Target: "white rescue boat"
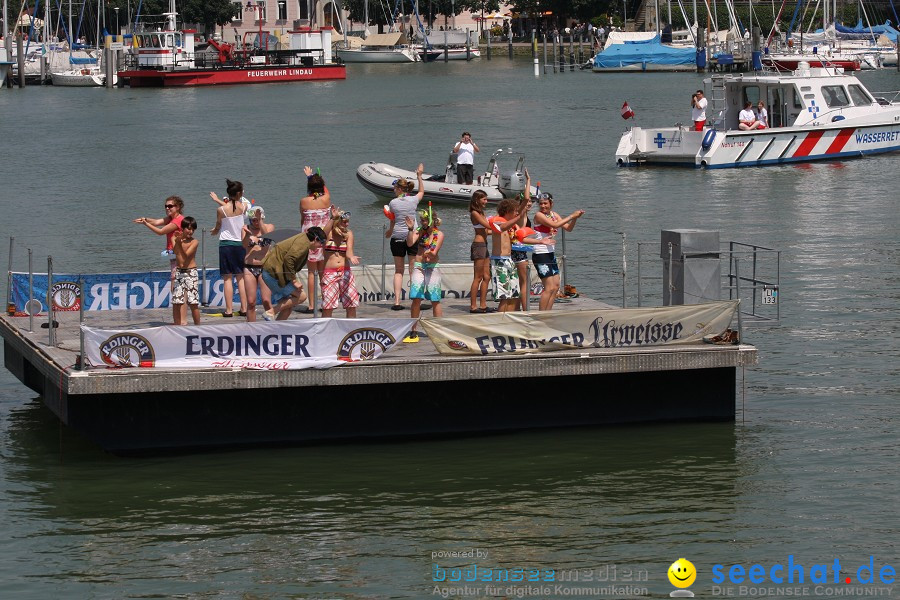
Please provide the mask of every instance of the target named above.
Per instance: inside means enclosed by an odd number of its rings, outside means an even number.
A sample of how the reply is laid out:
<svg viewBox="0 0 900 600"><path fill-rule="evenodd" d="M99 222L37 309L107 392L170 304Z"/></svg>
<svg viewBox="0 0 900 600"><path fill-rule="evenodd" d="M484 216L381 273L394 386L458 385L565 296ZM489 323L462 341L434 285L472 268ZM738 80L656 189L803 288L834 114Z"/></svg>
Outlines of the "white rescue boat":
<svg viewBox="0 0 900 600"><path fill-rule="evenodd" d="M803 63L792 73L719 74L705 81L709 101L707 127L700 131L681 124L666 128L631 127L621 137L616 152L616 161L619 166L660 165L702 168L718 168L773 165L857 157L900 150L900 92L873 94L854 76L846 74L839 68L811 68ZM762 99L768 113L768 127L748 130L739 128L738 116L746 101L756 106Z"/></svg>

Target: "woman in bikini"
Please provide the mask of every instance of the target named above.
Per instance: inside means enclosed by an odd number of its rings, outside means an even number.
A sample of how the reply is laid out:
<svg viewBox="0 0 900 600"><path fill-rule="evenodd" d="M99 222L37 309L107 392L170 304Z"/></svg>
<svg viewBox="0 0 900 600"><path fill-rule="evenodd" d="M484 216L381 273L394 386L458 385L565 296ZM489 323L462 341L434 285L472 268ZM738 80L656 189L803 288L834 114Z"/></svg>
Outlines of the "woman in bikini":
<svg viewBox="0 0 900 600"><path fill-rule="evenodd" d="M470 219L474 230L474 237L470 251L470 258L473 262L473 280L470 291L470 313L479 313L494 312L493 308L489 309L486 304L487 292L491 284L489 253L487 243L488 229L489 225L484 213L487 202L487 195L483 190L478 190L473 193L469 206ZM475 305L480 298L480 309Z"/></svg>
<svg viewBox="0 0 900 600"><path fill-rule="evenodd" d="M276 226L264 222L265 214L262 207L256 206L250 208L247 212L249 219L249 225L243 228L242 242L246 252L243 277L247 299L247 322L256 322L256 308L257 288L261 297L264 310L263 317L266 321L274 320L275 316L271 305L271 292L262 280L262 263L272 244L273 240L264 236L274 230Z"/></svg>
<svg viewBox="0 0 900 600"><path fill-rule="evenodd" d="M305 232L311 227L323 227L331 218L331 199L323 178L318 173L314 173L310 166L305 166L304 171L307 177L307 195L300 200L301 224L301 231ZM315 303L315 276L318 272L320 283L324 268L323 252L321 248L311 249L307 260L308 274L308 308L304 311L308 314L313 312Z"/></svg>
<svg viewBox="0 0 900 600"><path fill-rule="evenodd" d="M353 233L349 227L350 212L341 212L334 217L334 224L324 247L324 271L322 277L323 300L322 317L331 317L339 302L346 311L346 318L356 318L360 299L348 260L353 265L359 264L359 257L354 254Z"/></svg>

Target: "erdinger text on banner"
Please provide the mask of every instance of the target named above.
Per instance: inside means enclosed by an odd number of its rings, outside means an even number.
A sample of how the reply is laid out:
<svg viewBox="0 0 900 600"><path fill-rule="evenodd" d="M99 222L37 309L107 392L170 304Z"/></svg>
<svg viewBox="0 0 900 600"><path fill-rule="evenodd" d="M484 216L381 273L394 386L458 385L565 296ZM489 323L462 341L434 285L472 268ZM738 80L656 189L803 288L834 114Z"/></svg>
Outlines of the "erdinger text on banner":
<svg viewBox="0 0 900 600"><path fill-rule="evenodd" d="M421 323L438 351L444 354L481 354L528 353L588 347L605 348L633 348L671 344L700 343L706 335L720 335L729 325L739 305L738 300L691 305L630 309L606 309L569 311L496 313L472 318L460 317L422 318Z"/></svg>
<svg viewBox="0 0 900 600"><path fill-rule="evenodd" d="M203 326L169 326L130 330L105 330L82 326L88 362L94 367L157 367L170 369L213 368L279 370L313 368L327 368L350 362L374 360L392 348L410 329L414 321L407 318L392 319L336 319L294 320L265 323L243 323Z"/></svg>

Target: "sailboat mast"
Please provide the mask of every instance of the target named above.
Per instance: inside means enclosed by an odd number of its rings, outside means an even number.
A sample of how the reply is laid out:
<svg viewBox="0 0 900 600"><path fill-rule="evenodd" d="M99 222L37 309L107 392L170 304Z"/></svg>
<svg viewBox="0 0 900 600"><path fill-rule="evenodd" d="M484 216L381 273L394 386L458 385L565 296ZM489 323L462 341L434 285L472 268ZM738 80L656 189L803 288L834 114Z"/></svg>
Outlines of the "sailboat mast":
<svg viewBox="0 0 900 600"><path fill-rule="evenodd" d="M364 33L363 37L365 40L368 36L369 19L368 8L368 0L365 0L364 5L364 16L365 22Z"/></svg>
<svg viewBox="0 0 900 600"><path fill-rule="evenodd" d="M659 16L659 0L655 0L655 13L656 29L656 33L658 37L660 35Z"/></svg>

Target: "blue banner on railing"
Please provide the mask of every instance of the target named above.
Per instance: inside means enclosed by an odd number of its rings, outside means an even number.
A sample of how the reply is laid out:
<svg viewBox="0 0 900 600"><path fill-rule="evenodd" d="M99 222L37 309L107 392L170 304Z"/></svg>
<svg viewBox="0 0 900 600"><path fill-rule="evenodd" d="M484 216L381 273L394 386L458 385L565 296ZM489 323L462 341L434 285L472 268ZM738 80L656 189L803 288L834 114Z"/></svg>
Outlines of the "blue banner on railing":
<svg viewBox="0 0 900 600"><path fill-rule="evenodd" d="M104 274L76 274L54 273L51 297L56 311L80 311L79 296L79 282L84 283L85 311L96 311L162 308L170 307L170 271L162 271ZM224 306L223 282L217 269L206 269L206 291L203 287L202 271L200 272L201 300L208 299L209 306ZM11 296L17 313L24 313L29 297L29 274L12 272ZM32 297L41 303L40 313L47 311L48 278L46 274L34 274ZM237 294L237 285L235 289L235 301L239 301Z"/></svg>

